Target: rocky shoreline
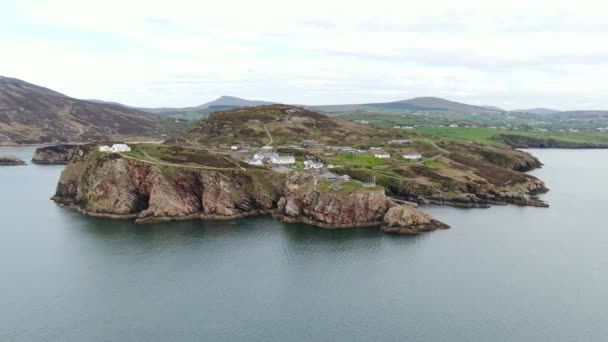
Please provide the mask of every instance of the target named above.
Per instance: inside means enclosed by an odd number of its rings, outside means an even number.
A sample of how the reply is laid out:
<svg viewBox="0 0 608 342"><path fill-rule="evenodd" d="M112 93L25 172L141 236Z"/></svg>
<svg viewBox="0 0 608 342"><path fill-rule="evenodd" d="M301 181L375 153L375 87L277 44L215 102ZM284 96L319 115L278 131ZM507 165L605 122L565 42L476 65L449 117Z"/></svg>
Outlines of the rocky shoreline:
<svg viewBox="0 0 608 342"><path fill-rule="evenodd" d="M15 156L9 155L5 155L7 156L0 156L0 166L17 166L26 165L26 162L20 159Z"/></svg>
<svg viewBox="0 0 608 342"><path fill-rule="evenodd" d="M184 167L155 165L121 157L117 154L102 154L90 146L78 146L71 155L70 160L58 183L54 201L91 216L119 219L131 219L138 223L146 223L198 219L208 220L233 219L247 216L270 215L286 222L301 222L325 228L379 227L383 231L393 233L416 233L449 227L412 206L400 204L385 195L384 190L362 188L355 191L331 191L324 188L321 177L302 172L279 174L269 170L255 169L223 171L215 170L201 170Z"/></svg>
<svg viewBox="0 0 608 342"><path fill-rule="evenodd" d="M69 153L79 145L73 144L63 144L61 145L53 145L40 147L36 149L32 158L32 162L36 164L49 165L67 165L69 158Z"/></svg>

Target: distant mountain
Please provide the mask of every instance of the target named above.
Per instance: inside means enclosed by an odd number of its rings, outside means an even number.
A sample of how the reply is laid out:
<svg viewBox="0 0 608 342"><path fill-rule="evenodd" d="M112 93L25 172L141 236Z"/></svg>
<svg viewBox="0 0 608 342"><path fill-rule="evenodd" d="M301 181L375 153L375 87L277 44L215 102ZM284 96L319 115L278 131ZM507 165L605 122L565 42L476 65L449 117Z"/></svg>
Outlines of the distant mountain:
<svg viewBox="0 0 608 342"><path fill-rule="evenodd" d="M159 137L164 130L164 124L167 120L155 115L113 104L99 103L72 98L58 92L17 79L0 76L0 139L5 143L39 143L71 141L75 142L101 140L121 137L146 136L154 136Z"/></svg>
<svg viewBox="0 0 608 342"><path fill-rule="evenodd" d="M217 99L194 107L176 108L136 108L139 110L155 114L166 116L191 116L194 118L199 118L207 115L210 113L217 111L245 107L252 107L262 105L266 105L275 104L273 102L254 100L250 100L229 96L222 96Z"/></svg>
<svg viewBox="0 0 608 342"><path fill-rule="evenodd" d="M315 106L306 106L306 108L326 112L365 111L385 110L390 111L408 110L413 111L442 111L465 114L498 114L502 111L456 102L434 97L419 97L412 99L392 102L382 103L355 104L339 105Z"/></svg>
<svg viewBox="0 0 608 342"><path fill-rule="evenodd" d="M575 111L566 111L560 112L553 114L557 117L564 118L591 118L604 117L608 117L608 111L600 110L577 110Z"/></svg>
<svg viewBox="0 0 608 342"><path fill-rule="evenodd" d="M518 112L531 114L544 115L555 114L560 112L561 111L557 110L546 108L533 108L529 109L522 109L516 110L513 112Z"/></svg>
<svg viewBox="0 0 608 342"><path fill-rule="evenodd" d="M499 107L488 105L483 105L479 107L481 107L487 109L496 111L505 112L505 110Z"/></svg>

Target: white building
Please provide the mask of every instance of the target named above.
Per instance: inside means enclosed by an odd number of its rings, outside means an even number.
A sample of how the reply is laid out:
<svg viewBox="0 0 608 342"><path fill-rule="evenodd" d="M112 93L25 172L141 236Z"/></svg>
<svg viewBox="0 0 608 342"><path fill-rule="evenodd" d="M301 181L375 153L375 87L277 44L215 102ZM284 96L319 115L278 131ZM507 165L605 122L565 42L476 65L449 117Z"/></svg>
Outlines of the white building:
<svg viewBox="0 0 608 342"><path fill-rule="evenodd" d="M262 151L255 153L253 157L255 159L263 160L264 159L270 159L278 157L278 154L273 152L260 152Z"/></svg>
<svg viewBox="0 0 608 342"><path fill-rule="evenodd" d="M323 168L324 166L324 164L320 162L318 162L311 160L306 160L305 162L304 160L304 165L305 169L314 170L318 170Z"/></svg>
<svg viewBox="0 0 608 342"><path fill-rule="evenodd" d="M111 151L114 152L130 152L131 150L131 148L126 144L113 144L112 148L111 146Z"/></svg>
<svg viewBox="0 0 608 342"><path fill-rule="evenodd" d="M129 152L132 150L131 149L128 145L124 144L113 144L112 147L106 146L108 145L101 146L97 149L101 152Z"/></svg>
<svg viewBox="0 0 608 342"><path fill-rule="evenodd" d="M379 158L383 159L390 158L390 154L386 153L377 153L373 155L377 158Z"/></svg>
<svg viewBox="0 0 608 342"><path fill-rule="evenodd" d="M294 164L295 162L295 157L293 156L275 156L271 158L271 162L274 164Z"/></svg>
<svg viewBox="0 0 608 342"><path fill-rule="evenodd" d="M246 160L245 160L248 164L253 165L263 165L263 163L261 159L248 159Z"/></svg>
<svg viewBox="0 0 608 342"><path fill-rule="evenodd" d="M238 150L239 148L239 146L237 145L233 145L229 148L232 150Z"/></svg>
<svg viewBox="0 0 608 342"><path fill-rule="evenodd" d="M383 149L380 147L370 147L370 150L375 151Z"/></svg>
<svg viewBox="0 0 608 342"><path fill-rule="evenodd" d="M418 153L407 153L409 154L404 154L403 157L404 159L413 160L417 160L422 158L422 155Z"/></svg>
<svg viewBox="0 0 608 342"><path fill-rule="evenodd" d="M411 143L411 140L401 139L396 139L398 140L393 140L389 141L389 144L407 144Z"/></svg>

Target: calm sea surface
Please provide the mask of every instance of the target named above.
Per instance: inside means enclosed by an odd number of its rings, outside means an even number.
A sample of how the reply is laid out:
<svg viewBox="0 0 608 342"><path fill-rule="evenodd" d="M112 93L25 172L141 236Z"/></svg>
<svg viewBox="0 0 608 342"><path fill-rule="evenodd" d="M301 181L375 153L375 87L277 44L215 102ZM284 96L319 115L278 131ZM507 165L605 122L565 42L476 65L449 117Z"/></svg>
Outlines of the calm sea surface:
<svg viewBox="0 0 608 342"><path fill-rule="evenodd" d="M49 201L63 166L0 167L0 341L430 341L606 341L608 337L608 151L531 150L546 166L533 172L553 190L543 197L552 204L549 209L510 206L485 209L426 208L427 212L452 225L453 229L416 236L386 236L369 229L325 230L301 224L285 224L263 217L224 222L185 222L148 225L84 217ZM0 154L15 154L29 161L34 148L3 148Z"/></svg>

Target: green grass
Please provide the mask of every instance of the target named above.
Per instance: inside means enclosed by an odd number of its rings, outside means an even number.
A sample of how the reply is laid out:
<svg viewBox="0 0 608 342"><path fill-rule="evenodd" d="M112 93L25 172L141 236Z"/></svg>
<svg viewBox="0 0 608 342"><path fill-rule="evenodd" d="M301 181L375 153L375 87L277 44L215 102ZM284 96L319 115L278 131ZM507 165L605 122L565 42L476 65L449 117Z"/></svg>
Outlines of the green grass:
<svg viewBox="0 0 608 342"><path fill-rule="evenodd" d="M462 142L472 142L483 145L502 146L506 144L501 140L500 135L519 136L545 140L553 140L557 142L576 144L608 144L608 134L603 133L586 131L580 132L566 132L562 133L556 132L538 132L515 130L501 130L486 128L459 128L437 127L421 127L416 129L416 132L430 134L434 136Z"/></svg>
<svg viewBox="0 0 608 342"><path fill-rule="evenodd" d="M334 157L327 158L328 162L338 165L347 166L376 166L385 165L389 163L388 159L377 158L372 155L366 154L341 154Z"/></svg>
<svg viewBox="0 0 608 342"><path fill-rule="evenodd" d="M500 145L504 146L504 144L499 141L491 139L498 134L506 131L502 131L486 128L459 128L437 127L421 127L416 129L416 132L430 134L439 137L462 142L472 142L484 145Z"/></svg>

